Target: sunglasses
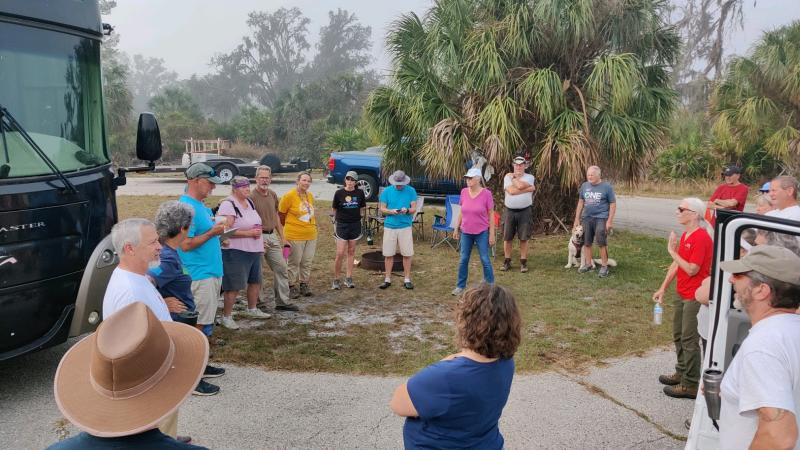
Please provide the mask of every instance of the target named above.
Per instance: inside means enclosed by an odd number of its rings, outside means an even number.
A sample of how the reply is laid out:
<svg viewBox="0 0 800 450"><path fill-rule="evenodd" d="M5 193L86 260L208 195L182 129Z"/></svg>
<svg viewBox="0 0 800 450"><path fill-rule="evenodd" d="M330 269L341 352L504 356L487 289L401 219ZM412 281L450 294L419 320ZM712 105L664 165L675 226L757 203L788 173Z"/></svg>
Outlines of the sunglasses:
<svg viewBox="0 0 800 450"><path fill-rule="evenodd" d="M354 178L350 177L346 177L345 180L347 180L358 181Z"/></svg>
<svg viewBox="0 0 800 450"><path fill-rule="evenodd" d="M688 208L684 208L679 206L678 208L677 206L677 210L680 214L686 211L696 212L695 211Z"/></svg>

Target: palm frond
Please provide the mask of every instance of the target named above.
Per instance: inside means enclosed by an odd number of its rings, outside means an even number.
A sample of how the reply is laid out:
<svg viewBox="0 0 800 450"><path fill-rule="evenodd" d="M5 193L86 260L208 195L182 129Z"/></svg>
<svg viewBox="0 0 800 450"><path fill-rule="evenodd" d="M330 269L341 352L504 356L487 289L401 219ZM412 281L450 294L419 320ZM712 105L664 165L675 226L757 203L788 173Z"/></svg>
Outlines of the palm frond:
<svg viewBox="0 0 800 450"><path fill-rule="evenodd" d="M563 88L564 84L557 73L549 68L543 69L535 69L530 71L517 86L517 90L520 103L524 105L536 113L540 120L546 123L549 122L566 107L566 99L564 95Z"/></svg>

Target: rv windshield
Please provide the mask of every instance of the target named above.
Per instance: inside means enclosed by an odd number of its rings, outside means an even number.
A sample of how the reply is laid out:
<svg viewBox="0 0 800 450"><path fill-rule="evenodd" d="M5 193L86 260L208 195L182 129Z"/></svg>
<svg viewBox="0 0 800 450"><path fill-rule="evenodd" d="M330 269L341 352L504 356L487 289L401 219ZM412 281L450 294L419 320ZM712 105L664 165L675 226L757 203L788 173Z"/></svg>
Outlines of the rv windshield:
<svg viewBox="0 0 800 450"><path fill-rule="evenodd" d="M100 41L44 29L23 26L0 21L0 97L0 104L6 107L61 172L71 172L108 163L103 137L101 77L99 63ZM9 166L2 173L4 179L54 174L47 164L16 131L6 129L4 135L0 137L0 165Z"/></svg>

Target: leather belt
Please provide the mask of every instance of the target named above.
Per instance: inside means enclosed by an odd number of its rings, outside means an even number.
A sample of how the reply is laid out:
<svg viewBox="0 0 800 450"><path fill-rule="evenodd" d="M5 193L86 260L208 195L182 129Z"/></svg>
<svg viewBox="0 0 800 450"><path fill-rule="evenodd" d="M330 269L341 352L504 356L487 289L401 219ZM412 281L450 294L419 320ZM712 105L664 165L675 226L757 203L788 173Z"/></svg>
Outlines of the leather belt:
<svg viewBox="0 0 800 450"><path fill-rule="evenodd" d="M274 231L274 229L269 231L263 231L262 229L262 234L272 234Z"/></svg>

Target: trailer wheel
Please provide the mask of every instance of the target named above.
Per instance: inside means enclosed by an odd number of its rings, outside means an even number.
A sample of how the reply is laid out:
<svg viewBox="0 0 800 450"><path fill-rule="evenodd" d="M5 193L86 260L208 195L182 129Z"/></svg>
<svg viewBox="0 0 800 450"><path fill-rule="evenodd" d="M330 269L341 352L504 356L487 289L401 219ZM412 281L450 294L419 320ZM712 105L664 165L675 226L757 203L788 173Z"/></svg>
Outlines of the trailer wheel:
<svg viewBox="0 0 800 450"><path fill-rule="evenodd" d="M215 170L218 176L224 184L228 184L234 176L238 175L238 169L233 165L228 163L224 163L216 166Z"/></svg>
<svg viewBox="0 0 800 450"><path fill-rule="evenodd" d="M364 192L367 201L372 201L377 200L378 190L377 182L372 176L365 174L359 174L356 183L356 187Z"/></svg>
<svg viewBox="0 0 800 450"><path fill-rule="evenodd" d="M268 153L263 156L260 161L260 164L265 165L270 167L273 173L278 173L281 169L281 165L279 156L273 153Z"/></svg>

